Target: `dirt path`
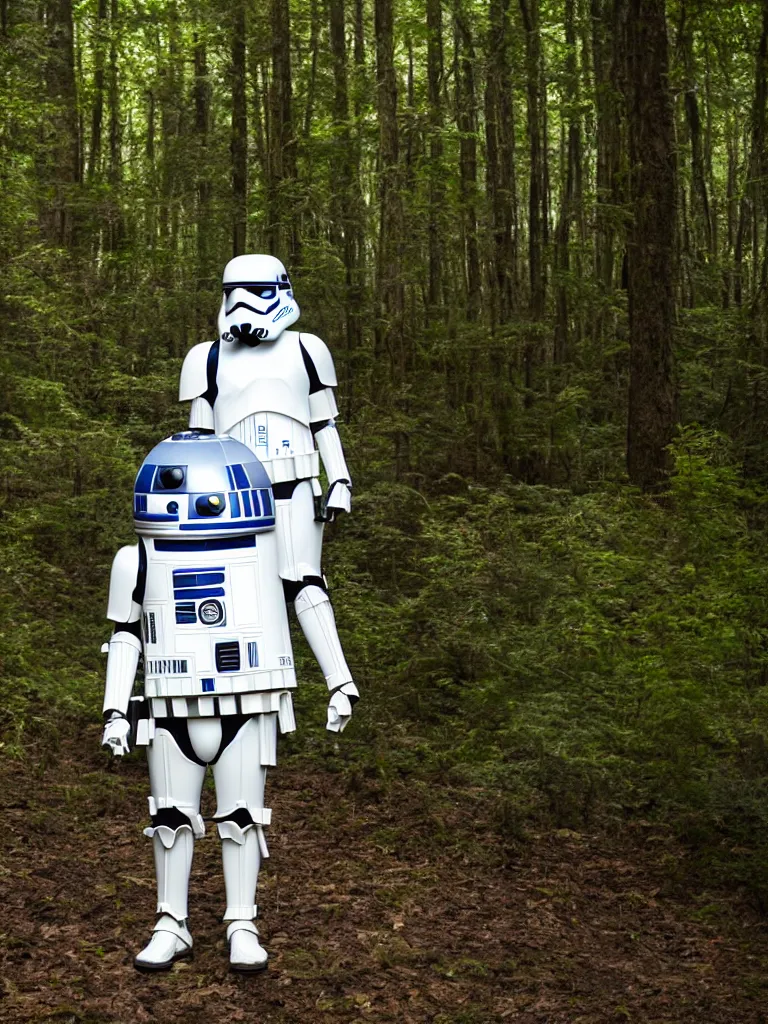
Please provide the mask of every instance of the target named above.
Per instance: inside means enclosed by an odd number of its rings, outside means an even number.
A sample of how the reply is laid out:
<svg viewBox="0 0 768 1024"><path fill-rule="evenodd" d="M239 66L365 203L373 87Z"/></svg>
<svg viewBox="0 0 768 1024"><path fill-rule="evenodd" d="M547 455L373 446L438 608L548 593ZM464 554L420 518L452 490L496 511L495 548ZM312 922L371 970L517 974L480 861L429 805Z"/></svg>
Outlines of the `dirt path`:
<svg viewBox="0 0 768 1024"><path fill-rule="evenodd" d="M191 917L196 957L159 977L140 976L130 964L154 923L154 890L150 843L141 835L146 809L145 766L132 758L110 772L96 750L96 732L88 731L60 753L60 760L35 778L15 764L2 768L3 829L0 833L0 955L3 986L0 1021L87 1024L266 1022L308 1024L379 1022L600 1024L614 1021L755 1024L768 1021L768 959L762 927L724 894L683 895L669 881L669 859L683 854L655 834L619 839L558 831L507 843L483 824L493 812L477 793L421 787L380 792L375 783L354 783L318 766L277 768L269 777L271 855L259 889L260 931L271 958L268 973L246 979L227 972L218 841L212 828L197 848L192 880Z"/></svg>

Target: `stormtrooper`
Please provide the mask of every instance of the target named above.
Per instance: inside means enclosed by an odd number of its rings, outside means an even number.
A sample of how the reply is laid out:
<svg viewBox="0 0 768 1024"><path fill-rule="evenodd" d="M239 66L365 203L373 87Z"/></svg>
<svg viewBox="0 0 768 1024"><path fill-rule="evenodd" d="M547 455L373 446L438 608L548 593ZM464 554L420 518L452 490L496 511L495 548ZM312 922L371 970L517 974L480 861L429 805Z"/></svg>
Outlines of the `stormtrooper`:
<svg viewBox="0 0 768 1024"><path fill-rule="evenodd" d="M323 526L341 511L350 511L351 482L335 422L338 412L333 392L337 382L332 358L324 342L313 334L289 330L299 317L299 310L285 266L273 256L249 254L232 259L223 274L223 296L218 318L219 340L199 344L188 352L181 371L180 400L191 401L190 428L230 434L254 451L270 478L275 498L279 569L287 602L293 602L299 623L338 704L338 715L347 717L358 694L341 647L321 565ZM318 480L321 458L329 486L324 496Z"/></svg>
<svg viewBox="0 0 768 1024"><path fill-rule="evenodd" d="M120 549L112 566L107 614L115 629L105 649L108 654L104 706L105 726L102 743L121 756L134 744L147 746L150 780L150 826L144 833L152 839L158 889L157 922L150 941L133 962L142 971L164 970L192 951L192 939L188 927L188 885L195 841L205 833L199 802L207 765L212 765L218 803L214 817L222 843L230 965L236 971L264 970L268 955L259 942L254 900L261 859L269 855L263 831L272 813L264 804L266 768L276 763L277 733L295 730L292 696L296 684L286 608L278 565L279 557L273 492L268 475L251 450L231 437L183 431L155 446L140 468L134 487L134 521L139 543ZM351 700L340 692L331 696L327 725L339 733L350 719ZM131 696L141 655L144 662L144 695Z"/></svg>

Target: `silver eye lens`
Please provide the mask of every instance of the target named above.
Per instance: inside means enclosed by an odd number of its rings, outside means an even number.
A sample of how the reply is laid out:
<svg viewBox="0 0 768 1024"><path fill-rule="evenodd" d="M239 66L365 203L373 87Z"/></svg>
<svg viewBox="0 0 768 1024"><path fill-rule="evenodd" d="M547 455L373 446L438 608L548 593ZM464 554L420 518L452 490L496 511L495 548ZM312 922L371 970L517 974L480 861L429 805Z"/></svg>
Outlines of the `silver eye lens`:
<svg viewBox="0 0 768 1024"><path fill-rule="evenodd" d="M199 608L199 618L204 624L211 625L217 624L223 620L224 616L223 608L220 602L213 600L209 600L201 604Z"/></svg>

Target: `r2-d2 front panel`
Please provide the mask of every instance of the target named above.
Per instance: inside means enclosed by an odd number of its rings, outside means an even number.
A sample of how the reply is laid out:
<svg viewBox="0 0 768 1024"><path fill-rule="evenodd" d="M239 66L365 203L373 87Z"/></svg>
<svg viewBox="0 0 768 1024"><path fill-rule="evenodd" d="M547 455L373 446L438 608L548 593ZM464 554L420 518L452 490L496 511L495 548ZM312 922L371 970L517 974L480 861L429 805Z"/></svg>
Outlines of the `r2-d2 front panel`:
<svg viewBox="0 0 768 1024"><path fill-rule="evenodd" d="M151 718L212 716L277 712L282 732L294 729L291 691L296 685L288 623L278 566L273 494L266 472L250 450L231 437L181 433L155 447L138 473L134 494L134 520L139 538L139 579L145 573L141 614L146 698L150 701Z"/></svg>

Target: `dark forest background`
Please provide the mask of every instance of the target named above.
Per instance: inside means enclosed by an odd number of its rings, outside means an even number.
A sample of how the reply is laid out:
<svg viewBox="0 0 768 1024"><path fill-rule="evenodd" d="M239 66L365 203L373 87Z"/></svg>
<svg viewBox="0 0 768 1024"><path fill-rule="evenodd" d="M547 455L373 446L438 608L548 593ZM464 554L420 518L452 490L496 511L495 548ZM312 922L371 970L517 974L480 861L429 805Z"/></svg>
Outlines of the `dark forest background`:
<svg viewBox="0 0 768 1024"><path fill-rule="evenodd" d="M151 445L186 422L175 395L181 360L193 343L213 337L223 264L236 252L269 251L287 263L303 313L300 326L327 339L339 370L343 436L354 478L353 513L327 531L326 562L341 633L364 698L332 764L351 776L460 782L496 794L488 827L518 838L537 820L572 829L652 820L690 842L702 870L768 899L768 463L768 0L78 0L1 0L0 257L1 644L3 757L49 758L73 720L99 719L106 590L111 556L132 534L130 491L137 466ZM302 757L327 757L322 680L297 637L303 676L299 737L289 742Z"/></svg>

